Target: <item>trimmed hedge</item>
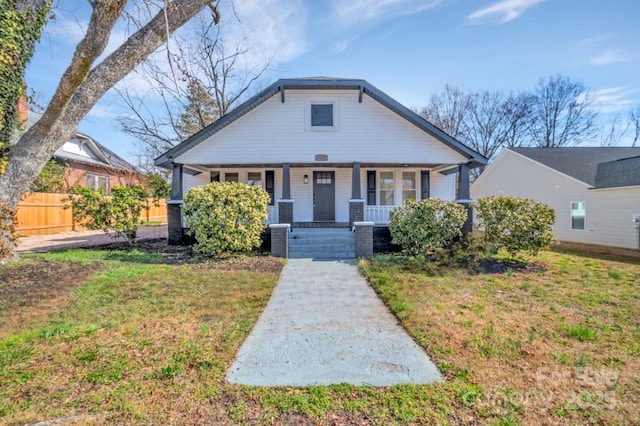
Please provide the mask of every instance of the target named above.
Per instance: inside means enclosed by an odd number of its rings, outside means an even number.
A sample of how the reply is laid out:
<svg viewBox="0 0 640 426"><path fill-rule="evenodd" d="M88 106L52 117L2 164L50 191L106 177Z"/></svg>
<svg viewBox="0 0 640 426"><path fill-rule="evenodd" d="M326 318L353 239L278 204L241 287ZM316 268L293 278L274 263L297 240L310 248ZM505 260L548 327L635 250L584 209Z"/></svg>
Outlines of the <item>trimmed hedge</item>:
<svg viewBox="0 0 640 426"><path fill-rule="evenodd" d="M436 250L444 247L462 234L462 228L467 218L466 208L460 204L439 199L428 199L419 201L410 199L405 201L402 205L391 210L389 227L392 237L392 243L400 245L404 254L411 255L432 255Z"/></svg>
<svg viewBox="0 0 640 426"><path fill-rule="evenodd" d="M479 198L474 206L478 222L477 227L484 230L484 241L488 249L494 253L502 249L506 250L510 255L514 256L519 252L527 252L534 255L540 251L549 247L553 241L553 234L552 227L555 222L555 211L545 204L529 199L514 197L500 196Z"/></svg>
<svg viewBox="0 0 640 426"><path fill-rule="evenodd" d="M185 223L194 233L196 241L194 251L205 256L218 257L232 253L250 251L261 244L261 235L265 227L263 223L267 218L267 205L270 199L268 193L258 186L250 186L240 183L225 183L213 182L203 187L195 187L190 189L184 198L184 207Z"/></svg>

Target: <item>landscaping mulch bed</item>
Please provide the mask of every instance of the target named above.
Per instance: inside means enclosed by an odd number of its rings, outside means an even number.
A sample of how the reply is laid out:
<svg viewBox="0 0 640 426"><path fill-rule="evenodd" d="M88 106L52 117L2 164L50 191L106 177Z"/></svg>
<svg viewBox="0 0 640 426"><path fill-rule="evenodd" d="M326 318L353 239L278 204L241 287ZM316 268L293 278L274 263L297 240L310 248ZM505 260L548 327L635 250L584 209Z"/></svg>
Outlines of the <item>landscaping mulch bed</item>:
<svg viewBox="0 0 640 426"><path fill-rule="evenodd" d="M138 241L134 246L125 242L118 242L99 246L91 247L95 250L118 251L128 251L136 249L157 257L157 263L169 264L198 263L207 268L232 271L236 270L262 272L280 272L283 266L282 260L261 253L253 255L241 255L215 259L204 258L195 254L191 245L168 245L165 238Z"/></svg>

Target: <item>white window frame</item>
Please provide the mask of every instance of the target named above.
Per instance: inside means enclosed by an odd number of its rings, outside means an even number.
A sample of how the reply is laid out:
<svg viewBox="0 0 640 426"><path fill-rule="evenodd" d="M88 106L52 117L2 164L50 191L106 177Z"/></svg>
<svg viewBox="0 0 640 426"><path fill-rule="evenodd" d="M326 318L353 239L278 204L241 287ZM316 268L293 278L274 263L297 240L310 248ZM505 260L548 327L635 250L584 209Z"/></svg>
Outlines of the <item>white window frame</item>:
<svg viewBox="0 0 640 426"><path fill-rule="evenodd" d="M90 172L87 172L84 178L85 182L85 186L92 189L97 190L99 189L99 185L97 185L98 181L98 179L102 178L106 181L104 194L109 196L110 190L110 180L108 175L103 175ZM94 182L94 186L88 186L87 183L87 179L89 178L93 178Z"/></svg>
<svg viewBox="0 0 640 426"><path fill-rule="evenodd" d="M305 106L305 125L306 130L311 131L333 131L338 129L338 104L337 100L317 99L319 100L307 100ZM313 105L332 105L333 115L333 126L312 126L311 117L311 109Z"/></svg>
<svg viewBox="0 0 640 426"><path fill-rule="evenodd" d="M400 174L401 174L400 184L402 193L401 195L403 204L405 200L404 195L405 191L413 191L413 199L418 201L418 188L419 184L416 170L401 170ZM413 178L414 188L412 189L404 189L404 173L409 173L413 174Z"/></svg>
<svg viewBox="0 0 640 426"><path fill-rule="evenodd" d="M383 191L390 191L388 190L382 190L382 173L391 173L393 177L393 188L391 189L393 192L393 206L397 205L397 189L398 183L397 178L397 174L395 170L377 170L377 176L378 189L377 187L378 204L376 205L383 206L390 206L387 204L382 204L383 199L382 195Z"/></svg>
<svg viewBox="0 0 640 426"><path fill-rule="evenodd" d="M571 230L582 231L586 230L587 229L586 216L586 202L584 201L571 201L570 204L570 215L569 219L570 223L569 222L570 228ZM584 205L584 210L581 210L584 212L582 216L574 215L574 211L573 206L575 204L580 204L580 203ZM574 228L573 225L573 221L574 217L582 217L583 219L583 228ZM581 211L579 210L574 210L577 211Z"/></svg>
<svg viewBox="0 0 640 426"><path fill-rule="evenodd" d="M259 174L260 176L260 187L264 189L265 185L265 179L263 171L259 170L258 171L254 170L248 170L246 173L246 178L244 182L248 185L249 185L249 174Z"/></svg>
<svg viewBox="0 0 640 426"><path fill-rule="evenodd" d="M227 181L227 174L232 174L230 175L236 174L237 176L237 181L238 183L242 181L241 179L241 175L239 171L225 171L223 174L224 180L222 181L226 183L229 182L234 182L232 181Z"/></svg>

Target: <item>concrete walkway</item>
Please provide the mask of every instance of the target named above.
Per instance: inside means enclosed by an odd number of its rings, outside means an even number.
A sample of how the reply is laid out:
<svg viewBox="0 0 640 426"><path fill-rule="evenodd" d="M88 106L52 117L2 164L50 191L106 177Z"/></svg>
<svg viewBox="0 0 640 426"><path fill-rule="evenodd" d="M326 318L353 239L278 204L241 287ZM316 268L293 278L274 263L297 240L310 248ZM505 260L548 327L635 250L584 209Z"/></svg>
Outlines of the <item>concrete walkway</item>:
<svg viewBox="0 0 640 426"><path fill-rule="evenodd" d="M118 241L125 241L125 238L118 239L114 239L111 233L106 233L100 230L92 231L75 231L52 234L21 237L17 240L18 252L22 253L35 252L44 252L55 249L86 247L108 244ZM138 228L137 239L140 240L160 238L167 238L167 225L160 225L158 226L142 226Z"/></svg>
<svg viewBox="0 0 640 426"><path fill-rule="evenodd" d="M347 383L359 385L386 386L403 383L428 383L442 380L442 376L426 354L407 334L362 277L354 261L314 261L310 259L290 259L281 274L280 280L266 308L253 330L240 349L236 360L226 375L230 383L265 386L299 386Z"/></svg>

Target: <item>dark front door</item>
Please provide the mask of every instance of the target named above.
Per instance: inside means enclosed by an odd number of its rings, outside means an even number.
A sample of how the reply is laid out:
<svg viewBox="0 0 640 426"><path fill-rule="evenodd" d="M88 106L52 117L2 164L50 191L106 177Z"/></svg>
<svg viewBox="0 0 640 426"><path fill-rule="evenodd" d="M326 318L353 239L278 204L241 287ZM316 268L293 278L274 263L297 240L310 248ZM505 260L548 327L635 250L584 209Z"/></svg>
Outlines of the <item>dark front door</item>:
<svg viewBox="0 0 640 426"><path fill-rule="evenodd" d="M314 221L335 221L335 180L333 171L314 171L313 176L313 185Z"/></svg>

